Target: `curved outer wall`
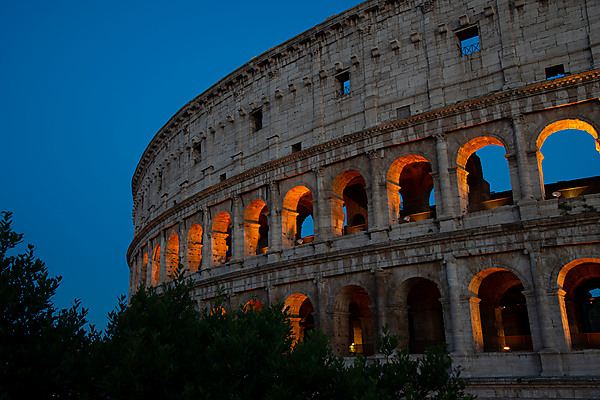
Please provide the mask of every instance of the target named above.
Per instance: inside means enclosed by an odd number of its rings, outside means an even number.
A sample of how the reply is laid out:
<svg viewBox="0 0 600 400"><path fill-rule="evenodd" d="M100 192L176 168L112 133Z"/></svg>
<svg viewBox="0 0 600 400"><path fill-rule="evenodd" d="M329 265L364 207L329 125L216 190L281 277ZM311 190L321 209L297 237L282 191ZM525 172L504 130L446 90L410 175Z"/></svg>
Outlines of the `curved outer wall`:
<svg viewBox="0 0 600 400"><path fill-rule="evenodd" d="M200 307L211 306L219 287L226 289L228 307L237 307L254 298L264 304L286 299L302 314L299 299L310 299L315 326L330 334L335 351L347 356L349 340L367 354L377 328L387 322L402 336L418 336L420 293L428 293L440 315L430 319L450 347L454 360L462 365L480 397L511 396L528 389L533 399L554 395L590 398L598 381L599 349L578 349L569 312L570 271L594 280L600 260L600 196L596 179L578 183L590 189L570 197L565 189L544 184L540 148L547 135L564 128L586 130L597 141L600 128L600 4L596 1L574 2L566 0L380 1L368 1L334 17L251 60L182 107L154 137L143 154L132 181L135 234L127 255L131 272L130 287L168 282L179 259L195 282L194 295ZM501 281L526 303L527 332L518 333L527 342L520 351L490 351L490 334L484 316L489 296L484 292ZM468 159L474 151L488 144L504 146L512 188L507 199L475 203L473 175ZM410 212L409 169L432 189L436 204ZM301 239L298 225L311 208L315 234ZM462 56L461 39L478 33L479 50ZM504 316L505 333L493 333L496 342L509 336L508 316ZM563 67L564 77L548 80L546 75ZM344 222L344 213L358 218L355 226ZM560 189L563 197L549 195ZM530 377L526 385L519 378Z"/></svg>

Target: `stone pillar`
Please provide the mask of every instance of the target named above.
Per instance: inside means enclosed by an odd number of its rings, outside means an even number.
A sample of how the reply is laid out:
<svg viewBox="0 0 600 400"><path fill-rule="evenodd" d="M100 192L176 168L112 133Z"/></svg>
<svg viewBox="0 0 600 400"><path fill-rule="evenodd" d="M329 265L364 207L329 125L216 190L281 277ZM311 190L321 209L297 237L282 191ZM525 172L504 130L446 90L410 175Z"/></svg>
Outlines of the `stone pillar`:
<svg viewBox="0 0 600 400"><path fill-rule="evenodd" d="M481 299L472 296L468 298L468 304L470 309L471 323L471 327L473 336L473 340L474 350L477 352L483 352L484 348L482 326L481 316L480 309L480 305Z"/></svg>
<svg viewBox="0 0 600 400"><path fill-rule="evenodd" d="M388 277L388 273L381 269L374 269L373 274L374 280L376 312L374 314L375 318L374 319L375 337L382 332L382 327L387 323L386 312L387 297Z"/></svg>
<svg viewBox="0 0 600 400"><path fill-rule="evenodd" d="M538 320L540 325L542 344L541 348L554 351L557 351L557 345L556 334L560 327L561 326L554 326L550 313L550 308L549 306L545 288L546 287L543 275L543 265L537 261L537 252L530 249L525 251L529 254L529 261L533 280L535 297L537 305Z"/></svg>
<svg viewBox="0 0 600 400"><path fill-rule="evenodd" d="M275 262L279 260L282 248L282 231L281 201L279 193L278 183L275 181L269 182L269 202L268 206L269 214L268 212L269 232L269 247L268 256L269 262Z"/></svg>
<svg viewBox="0 0 600 400"><path fill-rule="evenodd" d="M202 228L202 240L203 244L202 249L202 260L199 269L203 278L209 276L208 273L209 268L213 265L212 262L212 226L210 226L210 221L207 207L201 208L202 216L202 220L201 224Z"/></svg>
<svg viewBox="0 0 600 400"><path fill-rule="evenodd" d="M369 219L369 230L375 229L376 230L380 230L384 228L385 224L385 208L382 202L382 185L387 186L385 182L382 182L381 172L382 166L381 168L383 154L383 150L368 151L371 170L371 197L369 207L369 216L374 216Z"/></svg>
<svg viewBox="0 0 600 400"><path fill-rule="evenodd" d="M164 283L167 277L167 267L166 263L167 243L165 236L167 232L163 231L159 234L160 240L160 259L159 263L160 267L159 274L159 284Z"/></svg>
<svg viewBox="0 0 600 400"><path fill-rule="evenodd" d="M563 331L561 322L555 326L551 313L544 277L543 264L539 262L538 257L539 250L530 248L523 252L529 255L529 261L534 289L532 294L527 298L528 312L533 311L535 312L533 319L531 313L529 316L532 332L532 341L534 350L537 350L540 355L542 367L541 376L563 376L564 374L561 355L560 356L557 344L560 341L558 335ZM540 343L536 344L533 331L534 326L538 333ZM530 301L535 303L535 308L532 310L529 304Z"/></svg>
<svg viewBox="0 0 600 400"><path fill-rule="evenodd" d="M436 140L436 150L438 169L438 176L439 186L433 189L439 192L439 196L436 196L436 208L437 218L440 222L440 231L445 232L452 231L456 229L455 217L460 216L457 206L456 200L458 199L456 169L451 170L449 166L447 145L445 135L439 134L435 136Z"/></svg>
<svg viewBox="0 0 600 400"><path fill-rule="evenodd" d="M321 241L331 237L330 223L327 223L327 217L329 214L328 209L329 205L326 199L327 197L324 185L324 172L323 168L319 167L313 170L316 181L316 193L313 193L313 217L315 240Z"/></svg>
<svg viewBox="0 0 600 400"><path fill-rule="evenodd" d="M516 146L517 163L519 174L519 184L521 197L518 200L519 202L524 201L533 200L534 197L532 189L532 181L530 177L530 171L532 166L529 165L526 152L527 150L522 131L523 119L523 115L518 114L512 117L513 132Z"/></svg>
<svg viewBox="0 0 600 400"><path fill-rule="evenodd" d="M509 167L509 171L511 184L512 196L515 203L522 198L522 194L520 185L519 174L519 167L517 158L516 154L513 153L509 154L505 154L505 158L507 161Z"/></svg>
<svg viewBox="0 0 600 400"><path fill-rule="evenodd" d="M315 319L315 329L319 329L325 333L331 338L334 338L333 321L333 313L328 308L327 302L329 298L327 291L327 281L322 278L315 278L314 281L317 287L316 311L313 311Z"/></svg>
<svg viewBox="0 0 600 400"><path fill-rule="evenodd" d="M553 312L554 315L559 314L561 318L564 341L559 341L559 348L564 351L570 351L572 348L572 344L569 324L566 304L565 299L566 292L562 289L557 288L556 290L552 291L548 291L548 295L552 297L552 292L554 292L556 300L555 305L556 312Z"/></svg>
<svg viewBox="0 0 600 400"><path fill-rule="evenodd" d="M453 207L448 158L446 141L444 134L439 134L435 136L436 144L436 150L438 169L438 176L440 184L439 191L441 195L441 201L436 202L436 209L439 217L452 217L455 213Z"/></svg>
<svg viewBox="0 0 600 400"><path fill-rule="evenodd" d="M244 223L243 218L242 203L241 199L239 195L234 195L232 198L232 212L233 216L232 223L232 262L242 262L244 254L243 250L244 236Z"/></svg>
<svg viewBox="0 0 600 400"><path fill-rule="evenodd" d="M467 354L466 345L466 337L464 325L465 317L461 306L460 295L461 289L458 276L457 260L450 254L445 254L443 262L445 265L449 294L449 306L452 337L450 342L451 346L450 350L454 353L463 354Z"/></svg>

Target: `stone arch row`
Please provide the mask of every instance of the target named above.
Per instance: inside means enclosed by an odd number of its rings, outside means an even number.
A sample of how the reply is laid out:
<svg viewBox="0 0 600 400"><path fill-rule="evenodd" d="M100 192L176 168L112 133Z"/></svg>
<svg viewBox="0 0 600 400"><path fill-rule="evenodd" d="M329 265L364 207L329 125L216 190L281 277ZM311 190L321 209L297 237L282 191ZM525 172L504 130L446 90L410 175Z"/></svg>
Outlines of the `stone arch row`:
<svg viewBox="0 0 600 400"><path fill-rule="evenodd" d="M542 348L540 333L536 333L536 299L529 287L531 283L526 281L517 270L503 266L482 269L473 276L468 286L468 300L462 303L463 311L469 315L471 343L462 343L476 352L521 352L536 351ZM342 287L333 295L331 304L321 306L327 310L319 310L319 304L314 293L300 291L290 288L283 304L289 314L294 342L305 340L315 326L328 331L336 354L347 356L358 354L371 355L375 354L375 339L381 319L377 301L367 285L356 282ZM411 353L423 353L427 347L450 341L453 352L460 352L462 347L452 342L457 336L452 331L458 323L451 320L451 299L443 297L445 285L424 277L408 277L399 284L391 287L387 296L391 301L385 305L385 321L390 325L392 332L401 336L401 344L407 346ZM557 319L562 321L565 350L579 350L600 347L600 259L594 258L576 259L559 270L557 282L558 287L552 295L556 305ZM260 308L264 304L254 298L245 303L246 307Z"/></svg>
<svg viewBox="0 0 600 400"><path fill-rule="evenodd" d="M497 205L510 204L515 199L533 197L532 193L523 193L533 186L522 182L530 171L521 173L515 161L513 140L505 133L471 135L467 132L453 159L451 171L457 189L448 188L448 179L438 165L444 165L442 154L448 154L446 139L438 139L435 146L429 146L429 153L407 146L402 148L410 154L400 154L397 147L385 149L386 156L382 157L383 151L369 153L369 164L342 162L329 168L333 171L342 170L332 181L329 192L321 194L320 186L324 186L324 170L316 170L316 182L300 180L285 193L282 204L275 204L278 194L271 190L270 204L259 198L252 200L245 209L240 233L236 237L231 210L222 209L204 228L197 223L190 227L183 247L178 232L173 231L165 243L155 243L152 249L146 250L136 262L133 282L136 286L148 277L147 271L151 273L150 284L155 285L159 282L161 265L167 271L164 280L171 280L181 258L186 260L185 266L189 272L199 271L202 260L202 248L206 241L204 236L210 236L211 251L204 267L224 264L234 258L242 258L267 252L271 248L277 250L308 243L317 238L322 239L369 230L369 225L379 228L391 225L456 214L492 208ZM489 188L485 194L485 182L480 179L481 167L473 157L477 150L488 145L498 145L506 148L513 190L505 198L489 199ZM546 139L554 132L565 129L583 130L594 136L599 151L598 134L592 125L580 119L561 119L546 125L535 139L535 147L539 150ZM234 254L232 245L236 238L243 243L243 249ZM303 234L302 229L306 221L309 226L312 219L313 228L312 234ZM538 165L541 179L541 155L538 151L534 156ZM437 206L428 203L432 190L435 194ZM161 244L165 253L161 262ZM330 207L318 206L327 201ZM312 218L318 213L319 222ZM272 221L275 214L280 221ZM380 181L384 174L385 184ZM320 198L314 198L314 191ZM275 207L275 213L268 211ZM387 216L381 211L387 209Z"/></svg>

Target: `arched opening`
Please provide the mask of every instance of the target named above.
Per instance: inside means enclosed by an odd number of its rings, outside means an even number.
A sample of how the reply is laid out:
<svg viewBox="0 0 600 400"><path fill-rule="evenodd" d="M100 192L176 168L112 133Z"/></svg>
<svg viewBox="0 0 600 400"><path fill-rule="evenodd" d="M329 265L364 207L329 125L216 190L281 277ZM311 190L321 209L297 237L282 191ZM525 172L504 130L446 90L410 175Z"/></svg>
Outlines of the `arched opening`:
<svg viewBox="0 0 600 400"><path fill-rule="evenodd" d="M597 131L589 124L583 121L575 119L568 119L552 123L545 127L537 138L536 144L538 151L537 155L540 180L543 184L545 199L557 197L562 198L570 198L595 193L600 193L600 142Z"/></svg>
<svg viewBox="0 0 600 400"><path fill-rule="evenodd" d="M388 204L390 223L392 224L422 220L436 217L435 203L433 192L434 187L431 172L432 170L431 165L424 157L417 155L407 155L395 160L389 168L387 176L387 186Z"/></svg>
<svg viewBox="0 0 600 400"><path fill-rule="evenodd" d="M365 181L361 174L354 170L349 170L339 175L335 180L332 187L332 196L331 200L332 214L332 226L335 234L338 235L352 234L360 231L364 231L368 230L368 204Z"/></svg>
<svg viewBox="0 0 600 400"><path fill-rule="evenodd" d="M457 163L459 167L458 182L463 208L470 212L490 210L503 205L513 204L513 199L508 162L505 157L506 151L503 144L496 137L482 136L473 139L461 147L458 154Z"/></svg>
<svg viewBox="0 0 600 400"><path fill-rule="evenodd" d="M232 222L228 212L220 212L214 219L212 229L212 265L222 265L231 260L231 228Z"/></svg>
<svg viewBox="0 0 600 400"><path fill-rule="evenodd" d="M364 289L358 286L351 285L344 288L337 294L334 303L334 349L337 355L350 356L358 354L369 355L374 355L373 326L372 316L370 308L371 304L370 298Z"/></svg>
<svg viewBox="0 0 600 400"><path fill-rule="evenodd" d="M282 241L285 248L312 242L314 239L313 216L313 199L312 194L308 188L304 186L296 186L288 191L283 201L282 218Z"/></svg>
<svg viewBox="0 0 600 400"><path fill-rule="evenodd" d="M477 298L471 300L472 308L472 322L475 341L478 349L487 352L510 351L532 351L531 334L526 299L523 293L524 288L520 280L513 272L500 268L491 268L479 273L472 282L470 288L472 292L477 294Z"/></svg>
<svg viewBox="0 0 600 400"><path fill-rule="evenodd" d="M147 274L148 253L149 252L146 252L148 251L144 252L141 269L140 277L138 281L137 286L140 286L141 283L144 286L146 286Z"/></svg>
<svg viewBox="0 0 600 400"><path fill-rule="evenodd" d="M313 311L314 313L314 308L308 297L300 293L294 293L287 298L284 304L284 309L288 312L290 317L293 340L293 344L304 341L313 330L315 325Z"/></svg>
<svg viewBox="0 0 600 400"><path fill-rule="evenodd" d="M152 265L152 286L157 286L159 281L160 275L160 245L156 245L153 252Z"/></svg>
<svg viewBox="0 0 600 400"><path fill-rule="evenodd" d="M267 215L268 211L266 204L263 200L257 199L251 202L246 208L244 220L244 252L245 256L257 255L266 253L268 250L268 236L269 228Z"/></svg>
<svg viewBox="0 0 600 400"><path fill-rule="evenodd" d="M250 300L244 304L243 309L246 310L251 310L249 309L255 310L257 311L262 309L263 305L261 302L255 299L252 299Z"/></svg>
<svg viewBox="0 0 600 400"><path fill-rule="evenodd" d="M436 284L429 280L421 278L410 279L409 283L410 287L406 300L408 312L409 340L409 349L410 353L424 353L426 348L445 342L445 336L442 306L439 300L441 296L438 288Z"/></svg>
<svg viewBox="0 0 600 400"><path fill-rule="evenodd" d="M572 268L565 274L562 286L564 293L564 307L563 320L566 317L571 344L572 349L600 348L600 263L596 262L585 262Z"/></svg>
<svg viewBox="0 0 600 400"><path fill-rule="evenodd" d="M177 234L173 233L169 238L167 242L167 248L165 258L167 271L167 281L172 281L175 277L175 273L178 269L179 261L179 238Z"/></svg>
<svg viewBox="0 0 600 400"><path fill-rule="evenodd" d="M203 240L202 236L203 234L202 227L198 224L193 224L188 232L187 241L187 268L190 273L194 273L200 270L201 268Z"/></svg>

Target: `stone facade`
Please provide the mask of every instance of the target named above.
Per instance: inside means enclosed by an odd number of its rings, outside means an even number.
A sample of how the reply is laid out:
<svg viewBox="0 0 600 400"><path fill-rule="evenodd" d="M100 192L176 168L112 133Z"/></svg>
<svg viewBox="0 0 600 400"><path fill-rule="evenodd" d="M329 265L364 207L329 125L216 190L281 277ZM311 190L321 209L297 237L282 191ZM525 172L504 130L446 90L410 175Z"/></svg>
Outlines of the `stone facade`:
<svg viewBox="0 0 600 400"><path fill-rule="evenodd" d="M549 135L568 128L589 132L600 152L600 5L598 1L544 0L434 0L371 0L335 16L246 63L180 109L153 138L143 155L132 180L135 234L128 252L131 292L141 283L151 286L170 281L179 260L195 283L194 294L200 307L211 307L221 288L226 292L226 307L282 301L289 306L297 340L315 326L329 334L337 355L374 354L374 336L386 322L417 355L428 344L444 341L481 398L591 398L599 396L600 334L589 322L580 297L600 285L600 177L548 185L543 179L541 146ZM490 144L504 148L512 191L491 194L476 151Z"/></svg>

